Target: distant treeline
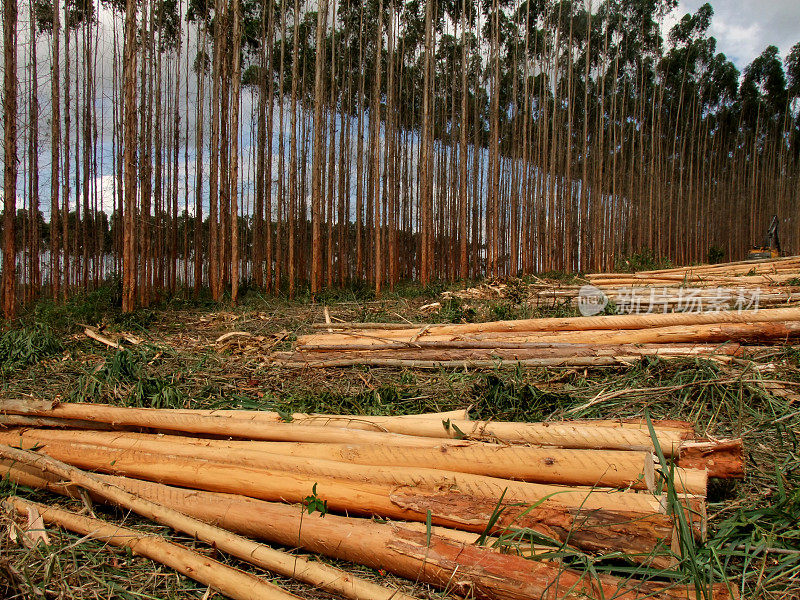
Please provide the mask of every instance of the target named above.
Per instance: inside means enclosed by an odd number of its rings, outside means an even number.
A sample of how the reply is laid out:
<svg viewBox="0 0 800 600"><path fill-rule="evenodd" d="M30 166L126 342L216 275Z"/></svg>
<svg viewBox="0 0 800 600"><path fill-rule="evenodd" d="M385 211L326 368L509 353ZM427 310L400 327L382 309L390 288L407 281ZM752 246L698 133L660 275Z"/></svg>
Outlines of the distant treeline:
<svg viewBox="0 0 800 600"><path fill-rule="evenodd" d="M800 42L784 57L771 45L741 72L718 50L709 30L714 10L707 4L680 19L663 40L662 20L677 7L677 0L317 0L65 0L4 0L5 118L4 310L10 316L18 299L14 260L24 246L25 297L62 296L99 284L110 264L121 274L126 311L189 285L193 294L207 285L216 299L228 288L235 301L242 278L268 292L309 284L311 291L367 280L378 292L399 282L517 275L550 270L586 271L610 268L618 256L643 248L681 264L705 260L711 247L734 261L760 240L773 214L780 215L784 246L800 252L800 116ZM40 194L39 155L50 153L46 198ZM111 165L98 169L100 146L111 143ZM97 179L112 176L111 196L98 193ZM49 219L15 219L18 207ZM36 48L47 49L47 73L40 70ZM101 60L110 61L111 74L97 72ZM21 168L26 193L16 194ZM27 43L18 44L20 23Z"/></svg>

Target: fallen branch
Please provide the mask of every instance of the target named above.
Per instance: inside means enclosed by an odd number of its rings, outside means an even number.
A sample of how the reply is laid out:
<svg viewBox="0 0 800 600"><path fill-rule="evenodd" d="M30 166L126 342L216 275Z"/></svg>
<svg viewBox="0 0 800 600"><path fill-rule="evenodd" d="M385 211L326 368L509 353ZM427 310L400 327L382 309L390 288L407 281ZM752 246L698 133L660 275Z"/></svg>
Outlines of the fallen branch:
<svg viewBox="0 0 800 600"><path fill-rule="evenodd" d="M221 343L233 338L238 337L253 337L249 332L241 331L232 331L234 332L229 332L219 336L215 341L215 343Z"/></svg>
<svg viewBox="0 0 800 600"><path fill-rule="evenodd" d="M122 345L99 333L100 332L87 326L84 330L84 334L88 337L105 345L114 349L119 350L124 349Z"/></svg>

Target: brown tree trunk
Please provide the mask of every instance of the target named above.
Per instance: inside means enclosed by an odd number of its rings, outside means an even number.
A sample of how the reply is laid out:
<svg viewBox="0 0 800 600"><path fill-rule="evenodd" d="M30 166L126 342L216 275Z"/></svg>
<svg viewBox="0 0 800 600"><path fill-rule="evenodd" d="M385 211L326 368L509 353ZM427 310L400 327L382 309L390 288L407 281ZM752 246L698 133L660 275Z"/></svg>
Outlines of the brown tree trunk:
<svg viewBox="0 0 800 600"><path fill-rule="evenodd" d="M231 142L230 167L230 232L231 254L231 300L234 304L238 301L239 273L239 240L238 177L239 167L238 163L239 153L239 116L241 89L241 65L240 58L241 36L241 7L240 0L233 0L232 53L233 64L231 77L232 81Z"/></svg>
<svg viewBox="0 0 800 600"><path fill-rule="evenodd" d="M126 0L123 72L123 91L124 131L123 144L125 213L124 215L123 252L123 291L122 308L124 312L132 312L136 304L136 260L134 252L135 245L134 212L136 208L136 157L135 152L137 140L136 121L137 116L135 87L136 73L137 44L136 37L137 32L136 5L135 0Z"/></svg>
<svg viewBox="0 0 800 600"><path fill-rule="evenodd" d="M17 154L17 22L18 17L16 0L5 0L3 12L4 43L4 198L2 288L3 312L5 319L14 318L16 311L16 249L15 236L16 216Z"/></svg>
<svg viewBox="0 0 800 600"><path fill-rule="evenodd" d="M324 43L327 20L327 0L320 0L317 12L315 66L314 115L312 182L311 217L312 221L311 294L319 293L322 280L322 253L321 230L322 194L322 164L324 160L323 119L323 102L324 92L323 73L325 66L325 53ZM300 59L296 54L294 60Z"/></svg>
<svg viewBox="0 0 800 600"><path fill-rule="evenodd" d="M60 6L59 0L53 0L52 50L51 67L51 178L50 237L50 271L52 291L52 297L55 301L59 297L61 281L60 242L59 188L60 184L59 170L60 164L61 116L60 111ZM117 181L117 185L121 185L121 181Z"/></svg>

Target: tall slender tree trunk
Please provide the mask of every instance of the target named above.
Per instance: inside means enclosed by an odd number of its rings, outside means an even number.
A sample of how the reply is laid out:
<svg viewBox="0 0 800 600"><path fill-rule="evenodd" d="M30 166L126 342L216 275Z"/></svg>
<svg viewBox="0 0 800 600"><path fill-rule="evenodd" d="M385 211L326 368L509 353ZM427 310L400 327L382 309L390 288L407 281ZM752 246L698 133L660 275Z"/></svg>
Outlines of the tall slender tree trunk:
<svg viewBox="0 0 800 600"><path fill-rule="evenodd" d="M196 141L195 146L195 170L196 174L195 187L194 243L194 296L198 298L203 282L203 190L204 186L203 175L204 151L204 107L205 101L204 94L206 75L205 77L207 33L204 27L198 44L197 99Z"/></svg>
<svg viewBox="0 0 800 600"><path fill-rule="evenodd" d="M299 12L299 0L294 0L293 21L293 53L291 83L291 137L289 190L288 225L288 258L289 297L294 298L296 280L295 255L297 210L299 189L298 184L298 147L297 143L298 131L297 125L298 113L298 103L297 94L298 90L299 34L300 17Z"/></svg>
<svg viewBox="0 0 800 600"><path fill-rule="evenodd" d="M16 0L5 0L3 4L4 50L4 199L2 289L3 311L5 319L13 318L16 313L16 246L15 242L17 166L17 22L18 17Z"/></svg>
<svg viewBox="0 0 800 600"><path fill-rule="evenodd" d="M58 299L60 291L61 280L60 245L60 226L59 193L60 179L59 175L60 159L61 123L60 104L60 0L53 0L52 52L51 57L51 173L50 242L50 271L53 299Z"/></svg>
<svg viewBox="0 0 800 600"><path fill-rule="evenodd" d="M137 50L136 43L137 26L136 9L137 4L135 0L126 0L126 8L124 28L123 93L124 135L123 139L124 185L125 205L123 243L123 289L122 308L124 312L134 311L136 298L136 272L134 215L136 204L136 157L135 152L137 141L137 113L135 87Z"/></svg>
<svg viewBox="0 0 800 600"><path fill-rule="evenodd" d="M39 199L38 133L39 121L38 82L36 47L35 6L33 0L29 2L30 66L29 126L29 169L30 191L28 220L29 224L29 244L30 266L27 298L29 302L34 301L39 296L41 283L40 274L40 242L39 219L40 214Z"/></svg>
<svg viewBox="0 0 800 600"><path fill-rule="evenodd" d="M433 182L431 142L432 144L430 97L432 93L431 85L433 56L433 43L432 20L433 0L426 0L425 9L425 54L423 70L423 84L420 169L420 196L421 230L420 234L421 244L419 277L421 285L427 285L431 279L430 266L431 261L432 215L432 186Z"/></svg>
<svg viewBox="0 0 800 600"><path fill-rule="evenodd" d="M322 281L322 249L321 236L322 184L322 168L325 146L323 138L323 102L324 90L323 73L325 66L325 50L324 43L327 19L327 0L319 0L317 14L315 68L313 157L312 174L312 230L311 293L315 294L319 292Z"/></svg>
<svg viewBox="0 0 800 600"><path fill-rule="evenodd" d="M212 296L215 301L219 301L221 292L218 238L219 165L220 155L220 94L222 59L222 40L223 34L222 22L223 4L222 0L215 0L212 78L211 142L210 187L209 196L210 200L209 215L209 280Z"/></svg>
<svg viewBox="0 0 800 600"><path fill-rule="evenodd" d="M266 144L267 83L271 76L272 65L267 63L266 33L267 25L267 3L274 4L269 0L263 0L261 8L262 19L260 34L261 43L259 73L259 99L257 109L256 158L256 169L255 196L253 220L253 282L256 288L263 287L264 259L264 217ZM268 68L271 72L268 77Z"/></svg>
<svg viewBox="0 0 800 600"><path fill-rule="evenodd" d="M241 33L241 7L240 0L233 0L232 55L233 62L232 69L232 110L231 125L230 198L231 204L230 208L231 270L231 300L234 304L238 301L239 281L239 219L238 198L239 142L239 116L241 89L241 68L240 55Z"/></svg>
<svg viewBox="0 0 800 600"><path fill-rule="evenodd" d="M381 237L380 182L381 146L380 142L381 118L381 103L380 99L381 81L381 52L383 44L382 38L383 34L383 0L378 0L378 18L376 31L375 52L375 63L374 67L372 100L370 114L370 119L374 138L372 142L372 174L373 188L371 192L374 213L373 218L374 233L373 240L374 260L373 271L375 290L376 295L380 295L382 283Z"/></svg>

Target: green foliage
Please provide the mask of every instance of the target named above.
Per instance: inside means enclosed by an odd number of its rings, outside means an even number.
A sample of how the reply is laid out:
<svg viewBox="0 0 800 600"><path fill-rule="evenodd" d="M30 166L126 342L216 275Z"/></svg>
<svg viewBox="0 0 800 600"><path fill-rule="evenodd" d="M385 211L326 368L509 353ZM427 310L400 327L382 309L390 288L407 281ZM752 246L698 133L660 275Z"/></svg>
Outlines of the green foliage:
<svg viewBox="0 0 800 600"><path fill-rule="evenodd" d="M474 322L476 315L475 309L469 306L466 306L463 300L459 298L446 298L441 303L441 307L437 312L438 320L445 322L456 323L469 323Z"/></svg>
<svg viewBox="0 0 800 600"><path fill-rule="evenodd" d="M545 391L525 382L519 373L509 374L484 374L475 382L469 395L475 402L474 418L487 420L536 421L544 419L556 411L565 409L574 403L568 394Z"/></svg>
<svg viewBox="0 0 800 600"><path fill-rule="evenodd" d="M152 325L157 316L157 310L165 307L176 308L183 306L208 306L201 301L174 299L162 305L154 305L147 309L142 309L129 313L121 313L121 282L116 275L111 275L103 286L91 291L73 295L64 301L54 301L50 299L42 299L29 307L21 317L23 322L33 324L42 324L60 333L77 331L88 325L111 324L128 329L143 330Z"/></svg>
<svg viewBox="0 0 800 600"><path fill-rule="evenodd" d="M128 406L162 408L181 408L185 406L186 396L177 385L177 374L166 377L150 372L158 357L152 350L146 348L133 350L120 350L111 355L100 368L85 374L70 396L72 401L104 401Z"/></svg>
<svg viewBox="0 0 800 600"><path fill-rule="evenodd" d="M615 264L614 271L621 272L631 272L661 269L672 267L670 260L664 257L657 257L651 249L642 249L637 252L616 259Z"/></svg>
<svg viewBox="0 0 800 600"><path fill-rule="evenodd" d="M787 91L790 98L795 99L800 98L800 42L797 42L791 49L786 58L785 63L786 74L788 82Z"/></svg>
<svg viewBox="0 0 800 600"><path fill-rule="evenodd" d="M725 257L725 251L721 247L715 246L711 246L708 251L707 262L710 264L717 264L723 262Z"/></svg>
<svg viewBox="0 0 800 600"><path fill-rule="evenodd" d="M785 464L775 472L772 489L766 490L770 500L761 506L738 505L719 523L713 536L708 542L709 551L718 558L720 570L727 571L737 562L743 563L746 570L760 571L761 575L756 581L756 585L764 590L780 592L785 584L779 580L790 573L800 572L800 485L796 455L792 464ZM760 589L752 589L753 583L742 581L740 591L742 597L756 597Z"/></svg>
<svg viewBox="0 0 800 600"><path fill-rule="evenodd" d="M758 119L777 119L781 117L786 108L788 96L786 86L786 78L777 46L770 45L744 69L740 91L743 112L750 125L754 127Z"/></svg>
<svg viewBox="0 0 800 600"><path fill-rule="evenodd" d="M27 314L23 315L23 319L32 322L45 324L49 327L61 331L71 331L79 328L81 324L96 324L102 322L106 316L113 311L117 311L121 305L121 286L114 283L83 294L72 295L67 301L59 302L48 299L41 300L31 307Z"/></svg>
<svg viewBox="0 0 800 600"><path fill-rule="evenodd" d="M508 301L514 304L520 304L526 300L528 295L528 291L527 288L522 280L517 278L512 278L506 282L505 296Z"/></svg>
<svg viewBox="0 0 800 600"><path fill-rule="evenodd" d="M322 499L317 496L317 484L315 483L312 488L312 493L303 500L303 503L309 515L315 512L319 512L321 517L323 517L328 513L327 501Z"/></svg>
<svg viewBox="0 0 800 600"><path fill-rule="evenodd" d="M55 336L50 328L45 325L36 324L31 326L7 331L0 336L0 374L5 375L15 370L29 366L62 351L62 345L59 339Z"/></svg>
<svg viewBox="0 0 800 600"><path fill-rule="evenodd" d="M41 33L46 32L51 33L53 29L53 18L54 16L53 5L50 0L35 0L34 5L34 13L38 31Z"/></svg>
<svg viewBox="0 0 800 600"><path fill-rule="evenodd" d="M3 475L0 479L0 500L12 496L16 494L16 484L10 480L7 475Z"/></svg>

